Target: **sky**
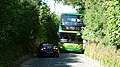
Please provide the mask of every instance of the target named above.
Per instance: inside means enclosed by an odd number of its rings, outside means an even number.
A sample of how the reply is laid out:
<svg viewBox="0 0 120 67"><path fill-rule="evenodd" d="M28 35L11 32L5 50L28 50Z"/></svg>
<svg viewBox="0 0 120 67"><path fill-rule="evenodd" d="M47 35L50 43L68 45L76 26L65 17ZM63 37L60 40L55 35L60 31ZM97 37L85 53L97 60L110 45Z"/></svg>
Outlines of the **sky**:
<svg viewBox="0 0 120 67"><path fill-rule="evenodd" d="M50 6L51 10L51 12L55 12L53 11L57 12L55 13L59 15L64 12L69 12L76 13L77 11L70 6L65 5L56 3L54 8L54 0L47 0L47 4Z"/></svg>

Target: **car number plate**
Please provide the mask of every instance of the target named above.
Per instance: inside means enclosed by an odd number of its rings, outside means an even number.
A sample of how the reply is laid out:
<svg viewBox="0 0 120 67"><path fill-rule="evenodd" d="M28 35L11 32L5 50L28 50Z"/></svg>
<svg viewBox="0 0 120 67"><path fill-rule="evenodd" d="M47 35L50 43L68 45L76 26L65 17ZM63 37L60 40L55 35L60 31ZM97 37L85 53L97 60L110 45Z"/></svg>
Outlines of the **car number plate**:
<svg viewBox="0 0 120 67"><path fill-rule="evenodd" d="M52 52L46 52L49 53L54 53Z"/></svg>

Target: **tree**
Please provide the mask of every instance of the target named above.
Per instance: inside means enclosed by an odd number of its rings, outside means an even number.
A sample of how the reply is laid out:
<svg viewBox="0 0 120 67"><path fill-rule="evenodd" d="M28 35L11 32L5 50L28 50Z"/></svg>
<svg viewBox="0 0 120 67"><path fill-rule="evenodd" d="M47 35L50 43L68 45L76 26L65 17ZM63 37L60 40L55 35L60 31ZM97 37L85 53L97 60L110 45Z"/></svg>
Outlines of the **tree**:
<svg viewBox="0 0 120 67"><path fill-rule="evenodd" d="M58 19L56 18L57 16L53 13L50 12L50 8L45 4L39 4L38 0L14 0L16 1L10 0L1 0L0 3L0 36L0 66L5 67L14 67L15 63L14 65L13 62L17 61L20 57L32 52L33 52L34 48L39 45L39 42L40 43L47 40L50 40L51 37L52 39L52 36L48 36L54 33L55 34L57 29L57 25ZM54 27L50 26L51 23ZM53 38L52 40L55 40L56 38L55 39ZM49 31L53 31L52 33ZM38 45L34 45L37 44L38 44Z"/></svg>
<svg viewBox="0 0 120 67"><path fill-rule="evenodd" d="M50 8L46 5L44 5L40 7L40 24L43 25L44 30L46 33L45 34L47 39L45 40L48 41L54 41L58 40L57 37L58 24L59 22L58 17L55 13L51 13L50 10Z"/></svg>

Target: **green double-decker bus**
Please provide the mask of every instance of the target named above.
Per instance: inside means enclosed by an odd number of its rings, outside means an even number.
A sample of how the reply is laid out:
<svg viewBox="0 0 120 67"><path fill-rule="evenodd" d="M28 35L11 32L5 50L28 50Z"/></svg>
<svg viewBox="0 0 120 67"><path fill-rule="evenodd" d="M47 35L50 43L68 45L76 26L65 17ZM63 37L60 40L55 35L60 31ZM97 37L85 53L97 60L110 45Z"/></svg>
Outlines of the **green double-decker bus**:
<svg viewBox="0 0 120 67"><path fill-rule="evenodd" d="M62 13L61 15L59 29L58 33L59 43L60 50L61 52L66 51L78 52L83 53L84 52L83 47L83 39L81 37L81 29L83 25L82 20L81 22L80 16L83 16L81 14L73 13Z"/></svg>

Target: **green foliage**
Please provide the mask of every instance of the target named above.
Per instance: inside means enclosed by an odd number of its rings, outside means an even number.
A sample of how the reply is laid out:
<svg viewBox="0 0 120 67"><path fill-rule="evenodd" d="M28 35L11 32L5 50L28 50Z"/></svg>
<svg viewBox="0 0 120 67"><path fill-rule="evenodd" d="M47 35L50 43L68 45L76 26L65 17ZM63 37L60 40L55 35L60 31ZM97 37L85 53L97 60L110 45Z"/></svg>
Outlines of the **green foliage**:
<svg viewBox="0 0 120 67"><path fill-rule="evenodd" d="M59 19L58 21L59 17L54 13L52 13L51 14L50 9L47 5L44 5L40 7L40 18L39 16L40 20L40 24L43 26L47 40L46 38L46 41L53 41L57 42L58 39L57 36L58 25Z"/></svg>
<svg viewBox="0 0 120 67"><path fill-rule="evenodd" d="M50 10L48 6L46 5L39 5L38 0L14 0L16 1L10 0L1 0L0 3L0 66L5 67L13 67L14 63L13 62L17 61L19 57L20 57L29 53L31 53L36 45L33 44L39 44L39 43L49 39L54 38L51 40L55 40L57 39L53 37L57 35L56 32L58 23L58 19L56 15L54 13L50 13ZM50 35L52 36L49 36Z"/></svg>
<svg viewBox="0 0 120 67"><path fill-rule="evenodd" d="M83 21L85 25L85 27L83 31L83 38L89 41L94 42L95 42L106 45L120 45L120 41L119 43L120 39L119 40L120 36L120 28L118 27L120 27L119 23L120 25L120 19L119 21L120 16L119 18L120 14L119 12L120 10L120 5L119 5L120 3L117 1L116 0L112 1L104 1L106 2L100 1L101 2L88 0L86 1L85 2L85 8L84 21Z"/></svg>
<svg viewBox="0 0 120 67"><path fill-rule="evenodd" d="M120 2L119 2L116 0L108 1L88 0L86 1L85 2L85 10L84 19L83 21L85 25L84 30L82 32L83 36L82 37L86 40L90 42L98 43L96 44L99 46L97 46L93 44L88 45L85 50L85 54L92 57L93 58L97 60L101 63L105 65L107 66L105 67L119 67L120 65L119 56L116 54L116 46L119 46L120 44L120 16L119 18L120 14ZM113 47L114 45L115 47Z"/></svg>
<svg viewBox="0 0 120 67"><path fill-rule="evenodd" d="M39 20L39 14L37 9L36 9L37 7L33 0L29 1L25 0L24 1L20 0L13 1L9 0L6 1L2 0L4 1L0 1L0 19L1 17L0 22L0 54L1 52L0 57L0 64L3 64L3 66L8 67L8 66L12 66L11 62L15 62L17 58L18 58L25 54L29 53L30 50L31 52L31 45L34 41L32 40L31 42L30 36L35 36L38 31L38 27L39 23L38 18ZM35 32L31 33L32 29Z"/></svg>

